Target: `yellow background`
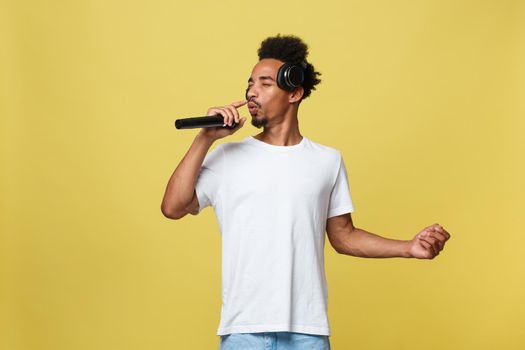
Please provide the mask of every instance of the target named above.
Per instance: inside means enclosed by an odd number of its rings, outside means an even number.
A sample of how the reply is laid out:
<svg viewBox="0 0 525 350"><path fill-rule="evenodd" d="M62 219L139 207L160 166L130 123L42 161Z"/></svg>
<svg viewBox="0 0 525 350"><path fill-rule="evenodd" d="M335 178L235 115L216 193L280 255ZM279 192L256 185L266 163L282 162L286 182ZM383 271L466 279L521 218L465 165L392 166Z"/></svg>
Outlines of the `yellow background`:
<svg viewBox="0 0 525 350"><path fill-rule="evenodd" d="M326 240L326 257L332 349L525 349L525 304L523 207L525 86L525 1L492 0L265 2L231 1L3 1L0 6L0 143L1 147L0 246L0 348L8 350L161 349L217 349L220 308L220 235L212 208L176 222L162 217L160 204L168 178L184 155L198 130L175 130L174 119L205 114L207 108L241 99L261 40L276 33L300 35L310 46L310 60L322 74L322 83L301 106L299 116L301 134L342 151L357 212L352 215L356 226L391 238L409 239L427 225L440 222L453 236L443 253L433 261L393 259L376 260L337 255ZM261 131L248 124L239 132L217 143L236 141Z"/></svg>

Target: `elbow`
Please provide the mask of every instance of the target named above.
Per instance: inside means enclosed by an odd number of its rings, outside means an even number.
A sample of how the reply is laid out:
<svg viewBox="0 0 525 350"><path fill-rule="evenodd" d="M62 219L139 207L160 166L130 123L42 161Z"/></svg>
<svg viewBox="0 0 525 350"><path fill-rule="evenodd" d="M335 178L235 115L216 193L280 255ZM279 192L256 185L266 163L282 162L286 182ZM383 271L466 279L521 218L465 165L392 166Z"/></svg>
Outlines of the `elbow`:
<svg viewBox="0 0 525 350"><path fill-rule="evenodd" d="M339 254L350 256L359 256L359 250L357 246L356 245L355 238L353 234L355 231L355 227L354 230L353 230L341 237L342 238L338 241L334 243L336 243L334 246L335 251Z"/></svg>
<svg viewBox="0 0 525 350"><path fill-rule="evenodd" d="M181 213L174 210L172 209L174 208L169 208L163 205L161 205L161 211L164 216L169 219L176 220L180 219L186 215L181 215Z"/></svg>
<svg viewBox="0 0 525 350"><path fill-rule="evenodd" d="M341 247L334 247L334 249L338 254L347 255L351 255L348 252L348 251Z"/></svg>
<svg viewBox="0 0 525 350"><path fill-rule="evenodd" d="M337 253L343 255L356 257L360 257L361 256L356 250L349 247L343 247L345 248L341 248L335 249Z"/></svg>
<svg viewBox="0 0 525 350"><path fill-rule="evenodd" d="M344 247L342 243L343 242L330 242L332 247L335 251L336 253L346 255L346 252Z"/></svg>

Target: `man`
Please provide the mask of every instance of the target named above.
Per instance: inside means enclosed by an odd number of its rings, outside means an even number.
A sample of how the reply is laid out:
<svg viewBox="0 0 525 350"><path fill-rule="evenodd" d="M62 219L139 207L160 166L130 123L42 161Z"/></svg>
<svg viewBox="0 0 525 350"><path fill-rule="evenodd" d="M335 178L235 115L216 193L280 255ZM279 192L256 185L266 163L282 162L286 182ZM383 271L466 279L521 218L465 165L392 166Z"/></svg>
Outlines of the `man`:
<svg viewBox="0 0 525 350"><path fill-rule="evenodd" d="M298 37L279 35L265 39L258 50L259 62L253 67L246 92L246 99L226 106L209 108L207 115L221 115L228 126L238 123L235 128L202 128L170 179L161 206L163 214L168 218L179 219L190 213L195 215L208 205L214 207L222 237L222 300L221 321L217 333L220 337L220 349L330 349L329 337L330 331L327 313L327 289L324 268L324 230L337 253L369 258L403 257L431 259L437 256L450 236L442 226L435 224L424 229L411 240L405 241L388 239L355 227L350 214L354 211L344 162L338 150L316 143L300 134L298 123L298 107L320 81L314 67L306 61L308 48ZM207 154L210 147L217 140L233 134L245 125L246 117L241 118L237 110L248 102L252 125L264 131L241 141L220 144ZM293 67L284 72L283 67Z"/></svg>

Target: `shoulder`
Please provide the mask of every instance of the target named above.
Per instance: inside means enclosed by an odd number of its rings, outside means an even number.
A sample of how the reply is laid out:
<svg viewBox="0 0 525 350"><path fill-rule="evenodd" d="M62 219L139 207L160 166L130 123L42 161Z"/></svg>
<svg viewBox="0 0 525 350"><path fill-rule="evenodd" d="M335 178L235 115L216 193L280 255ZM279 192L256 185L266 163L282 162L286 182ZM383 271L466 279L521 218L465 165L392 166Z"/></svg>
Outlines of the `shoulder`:
<svg viewBox="0 0 525 350"><path fill-rule="evenodd" d="M316 142L309 138L307 138L309 142L309 147L310 147L312 151L318 154L323 158L334 162L338 165L342 156L340 150L337 149L333 147Z"/></svg>

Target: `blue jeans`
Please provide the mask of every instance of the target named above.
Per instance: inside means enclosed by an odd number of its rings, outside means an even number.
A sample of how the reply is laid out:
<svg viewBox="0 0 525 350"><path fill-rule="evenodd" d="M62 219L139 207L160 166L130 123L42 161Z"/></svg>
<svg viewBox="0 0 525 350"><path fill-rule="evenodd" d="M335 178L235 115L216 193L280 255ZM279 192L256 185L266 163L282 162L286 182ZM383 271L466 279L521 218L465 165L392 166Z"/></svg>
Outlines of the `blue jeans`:
<svg viewBox="0 0 525 350"><path fill-rule="evenodd" d="M222 336L220 338L219 350L330 350L329 336L318 335L289 332L262 332L260 333L234 333Z"/></svg>

